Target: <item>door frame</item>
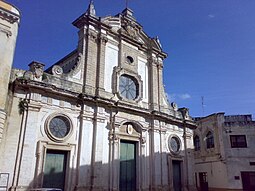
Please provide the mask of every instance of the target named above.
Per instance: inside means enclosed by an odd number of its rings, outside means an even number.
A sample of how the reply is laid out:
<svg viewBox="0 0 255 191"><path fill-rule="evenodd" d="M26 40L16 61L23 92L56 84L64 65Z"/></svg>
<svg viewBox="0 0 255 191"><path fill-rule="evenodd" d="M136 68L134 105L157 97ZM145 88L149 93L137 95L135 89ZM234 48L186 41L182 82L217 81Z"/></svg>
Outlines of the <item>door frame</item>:
<svg viewBox="0 0 255 191"><path fill-rule="evenodd" d="M68 165L69 151L62 150L50 149L46 149L46 155L44 163L43 171L44 173L46 163L47 161L47 155L48 153L55 154L63 154L64 158L63 164L64 166L64 179L63 182L64 180L63 184L64 183L63 187L64 185L64 190L67 190L65 189L66 185L66 177L68 170L67 172ZM44 175L43 173L43 177L42 181L44 182Z"/></svg>
<svg viewBox="0 0 255 191"><path fill-rule="evenodd" d="M180 162L180 166L181 180L181 188L183 191L184 185L184 161L182 157L173 157L173 156L169 154L168 157L168 178L170 189L170 190L174 190L173 179L173 161L177 161Z"/></svg>
<svg viewBox="0 0 255 191"><path fill-rule="evenodd" d="M73 189L71 187L75 180L76 173L70 169L75 169L75 164L76 158L77 156L74 155L75 151L75 146L77 145L71 144L65 144L61 145L44 141L38 141L37 144L36 155L36 159L35 170L33 187L36 188L42 188L43 185L44 169L46 158L47 150L56 150L67 152L66 165L65 181L65 185L64 190L71 190ZM75 156L75 157L71 157L71 156Z"/></svg>
<svg viewBox="0 0 255 191"><path fill-rule="evenodd" d="M138 149L139 145L139 142L133 140L125 139L120 139L120 140L119 145L121 145L120 143L123 142L129 143L133 143L135 146L135 171L136 171L135 173L136 177L135 182L136 180L135 184L135 188L138 189L139 185L138 186L139 182L138 183L139 179L139 174L138 176L139 167L138 162L139 164L139 150L138 152L139 148ZM120 182L120 161L119 164L119 171L118 182ZM120 158L120 146L119 147L119 160ZM117 187L120 188L120 186Z"/></svg>

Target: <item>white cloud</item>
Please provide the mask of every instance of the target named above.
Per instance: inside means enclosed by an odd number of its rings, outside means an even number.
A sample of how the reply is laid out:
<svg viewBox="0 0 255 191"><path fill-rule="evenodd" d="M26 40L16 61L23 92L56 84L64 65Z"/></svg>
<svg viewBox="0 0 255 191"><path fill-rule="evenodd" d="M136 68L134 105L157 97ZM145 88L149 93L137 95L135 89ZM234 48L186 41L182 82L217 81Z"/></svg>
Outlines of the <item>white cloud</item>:
<svg viewBox="0 0 255 191"><path fill-rule="evenodd" d="M209 18L211 19L215 17L215 15L213 14L209 14L208 17Z"/></svg>
<svg viewBox="0 0 255 191"><path fill-rule="evenodd" d="M191 95L187 93L183 93L185 94L168 94L168 97L171 102L173 102L179 99L184 100L192 98L191 97Z"/></svg>
<svg viewBox="0 0 255 191"><path fill-rule="evenodd" d="M191 97L192 96L187 93L183 94L178 95L179 98L183 100L190 99Z"/></svg>

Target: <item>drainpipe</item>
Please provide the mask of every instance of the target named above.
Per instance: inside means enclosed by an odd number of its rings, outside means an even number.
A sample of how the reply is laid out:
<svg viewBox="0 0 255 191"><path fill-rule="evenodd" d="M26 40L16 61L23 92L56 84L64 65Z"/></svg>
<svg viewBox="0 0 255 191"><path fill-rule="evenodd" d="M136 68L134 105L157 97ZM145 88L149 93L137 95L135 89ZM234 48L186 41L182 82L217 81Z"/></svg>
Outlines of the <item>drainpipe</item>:
<svg viewBox="0 0 255 191"><path fill-rule="evenodd" d="M22 113L22 117L21 121L20 130L18 142L18 146L16 154L16 158L15 162L13 178L12 183L11 189L16 191L17 189L18 184L19 180L20 171L22 158L23 153L23 149L24 145L26 128L28 116L28 102L30 99L30 95L28 100L28 94L26 94L25 99L21 100L23 101L23 109L24 109ZM19 109L21 109L20 107Z"/></svg>

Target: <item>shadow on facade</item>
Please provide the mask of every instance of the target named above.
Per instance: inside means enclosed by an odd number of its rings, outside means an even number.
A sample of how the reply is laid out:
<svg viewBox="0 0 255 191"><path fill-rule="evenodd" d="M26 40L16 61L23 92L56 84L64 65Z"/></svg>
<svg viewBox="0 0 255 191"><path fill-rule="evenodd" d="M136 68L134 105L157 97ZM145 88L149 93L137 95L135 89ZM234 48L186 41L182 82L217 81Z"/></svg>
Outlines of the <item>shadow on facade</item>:
<svg viewBox="0 0 255 191"><path fill-rule="evenodd" d="M134 154L128 149L125 154L120 148L118 159L112 160L108 163L98 162L93 163L93 165L82 165L77 168L69 168L73 162L69 156L62 164L58 159L58 157L49 161L46 160L42 171L36 176L26 188L20 190L33 191L37 191L46 190L42 188L57 188L65 191L82 190L125 190L129 191L136 190L163 190L167 191L172 190L178 191L189 190L196 190L194 181L193 160L193 150L189 149L185 152L183 150L176 154L169 152L155 153L151 156L146 157L143 155L138 156L137 149ZM185 155L186 152L187 157Z"/></svg>

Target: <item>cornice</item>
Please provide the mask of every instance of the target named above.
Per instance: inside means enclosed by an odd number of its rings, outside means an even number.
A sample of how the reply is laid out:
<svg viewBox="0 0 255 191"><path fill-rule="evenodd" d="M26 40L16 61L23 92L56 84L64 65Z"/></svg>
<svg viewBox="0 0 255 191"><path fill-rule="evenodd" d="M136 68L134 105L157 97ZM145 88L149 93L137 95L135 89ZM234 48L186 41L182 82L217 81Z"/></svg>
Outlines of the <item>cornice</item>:
<svg viewBox="0 0 255 191"><path fill-rule="evenodd" d="M133 104L126 103L121 101L116 101L100 97L86 95L61 88L59 88L53 85L42 82L34 81L32 80L16 79L14 83L16 88L18 87L22 87L31 91L34 90L40 90L45 92L46 91L53 94L60 95L60 91L61 92L61 96L65 96L69 97L73 99L77 99L77 104L80 103L91 102L95 103L100 106L111 108L114 110L127 112L139 115L148 116L155 119L156 120L164 121L167 123L175 124L175 125L189 128L193 129L197 127L196 126L194 122L190 120L184 120L180 118L177 118L168 114L158 111L142 108Z"/></svg>
<svg viewBox="0 0 255 191"><path fill-rule="evenodd" d="M0 7L0 18L2 18L2 19L7 21L13 24L13 23L18 22L19 22L20 17L19 15L12 12L4 9Z"/></svg>

